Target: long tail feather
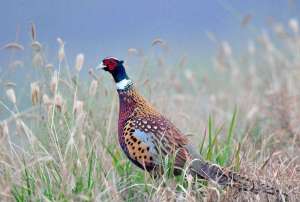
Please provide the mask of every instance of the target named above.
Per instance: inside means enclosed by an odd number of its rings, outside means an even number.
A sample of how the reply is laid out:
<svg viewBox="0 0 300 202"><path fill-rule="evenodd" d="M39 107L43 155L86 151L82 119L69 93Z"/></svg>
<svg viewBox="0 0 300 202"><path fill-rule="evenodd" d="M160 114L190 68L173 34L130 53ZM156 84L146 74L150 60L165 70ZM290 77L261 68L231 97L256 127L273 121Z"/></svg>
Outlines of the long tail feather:
<svg viewBox="0 0 300 202"><path fill-rule="evenodd" d="M288 194L283 192L278 189L263 182L259 180L255 180L242 176L235 172L231 171L214 164L210 163L206 161L195 151L193 147L187 145L186 148L188 150L189 156L193 159L189 168L190 171L194 176L215 182L219 185L223 186L227 186L234 187L240 190L245 191L249 191L256 194L261 193L265 193L277 196L278 200L284 198L285 201L288 201Z"/></svg>
<svg viewBox="0 0 300 202"><path fill-rule="evenodd" d="M192 174L198 177L206 179L217 183L217 185L234 187L240 190L245 191L249 191L256 194L261 193L265 193L277 196L279 198L284 198L287 202L288 196L286 193L282 192L278 189L269 185L258 180L253 180L249 178L242 176L235 172L224 169L217 165L206 162L201 159L195 159L191 164L190 170Z"/></svg>

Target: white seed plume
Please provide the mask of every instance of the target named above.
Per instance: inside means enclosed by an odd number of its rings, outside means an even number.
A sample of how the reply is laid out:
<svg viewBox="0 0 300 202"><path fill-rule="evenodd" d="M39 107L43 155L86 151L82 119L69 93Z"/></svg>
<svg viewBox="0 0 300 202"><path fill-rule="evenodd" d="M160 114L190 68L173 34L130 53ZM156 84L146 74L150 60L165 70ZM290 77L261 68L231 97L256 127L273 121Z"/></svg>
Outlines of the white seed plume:
<svg viewBox="0 0 300 202"><path fill-rule="evenodd" d="M56 90L58 83L58 72L55 70L51 79L50 88L51 92L54 94Z"/></svg>
<svg viewBox="0 0 300 202"><path fill-rule="evenodd" d="M7 121L3 121L0 125L0 138L8 136L9 132L9 130L8 126Z"/></svg>
<svg viewBox="0 0 300 202"><path fill-rule="evenodd" d="M39 86L37 82L34 82L30 84L31 88L31 94L32 104L34 105L38 103L39 102L40 94L40 90Z"/></svg>
<svg viewBox="0 0 300 202"><path fill-rule="evenodd" d="M223 41L221 44L221 47L223 52L225 56L230 57L232 54L232 50L230 45L227 41Z"/></svg>
<svg viewBox="0 0 300 202"><path fill-rule="evenodd" d="M38 52L34 54L33 57L32 62L34 67L40 67L44 66L44 60L42 54L39 52Z"/></svg>
<svg viewBox="0 0 300 202"><path fill-rule="evenodd" d="M84 105L83 101L78 100L74 100L73 109L73 113L77 114L78 115L83 113L83 103Z"/></svg>
<svg viewBox="0 0 300 202"><path fill-rule="evenodd" d="M60 46L59 49L58 54L58 58L61 63L65 57L64 44L63 40L61 38L57 38L57 40Z"/></svg>
<svg viewBox="0 0 300 202"><path fill-rule="evenodd" d="M192 81L194 77L193 78L193 73L190 69L186 69L184 72L184 74L187 79L187 80Z"/></svg>
<svg viewBox="0 0 300 202"><path fill-rule="evenodd" d="M76 58L75 68L79 73L81 69L82 69L84 61L84 54L80 53L81 54L78 54Z"/></svg>
<svg viewBox="0 0 300 202"><path fill-rule="evenodd" d="M139 51L135 48L129 48L128 50L128 54L131 55L138 55L139 53Z"/></svg>
<svg viewBox="0 0 300 202"><path fill-rule="evenodd" d="M290 28L294 33L298 33L299 29L299 27L297 19L293 18L291 18L288 23L288 24Z"/></svg>
<svg viewBox="0 0 300 202"><path fill-rule="evenodd" d="M57 109L61 112L64 112L65 108L64 100L63 99L61 95L60 94L56 94L54 100L55 105Z"/></svg>
<svg viewBox="0 0 300 202"><path fill-rule="evenodd" d="M93 96L92 97L96 95L98 85L98 81L97 80L93 80L90 85L89 90L89 96Z"/></svg>
<svg viewBox="0 0 300 202"><path fill-rule="evenodd" d="M7 96L10 101L14 104L16 104L16 98L15 91L11 88L7 90L6 93Z"/></svg>
<svg viewBox="0 0 300 202"><path fill-rule="evenodd" d="M49 105L51 102L51 101L47 94L44 94L42 100L43 98L43 102L45 105Z"/></svg>

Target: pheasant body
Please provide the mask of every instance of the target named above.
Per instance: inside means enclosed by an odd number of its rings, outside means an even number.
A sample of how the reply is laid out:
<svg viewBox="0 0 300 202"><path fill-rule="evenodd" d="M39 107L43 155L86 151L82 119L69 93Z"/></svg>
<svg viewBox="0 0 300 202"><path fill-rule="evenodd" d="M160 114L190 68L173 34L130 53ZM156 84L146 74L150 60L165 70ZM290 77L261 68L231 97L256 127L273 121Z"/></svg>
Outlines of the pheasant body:
<svg viewBox="0 0 300 202"><path fill-rule="evenodd" d="M164 117L160 114L144 99L138 94L132 85L125 90L118 90L120 105L118 128L119 141L122 148L125 153L129 158L132 161L139 167L148 171L151 171L158 166L160 158L160 154L166 155L171 152L188 143L188 141L185 136L180 135L180 131Z"/></svg>
<svg viewBox="0 0 300 202"><path fill-rule="evenodd" d="M263 192L281 197L281 192L277 189L261 182L244 177L234 172L225 169L205 161L189 142L186 136L181 133L179 129L166 118L158 112L138 93L133 84L129 79L122 64L123 62L113 58L107 58L103 60L104 69L112 74L117 85L117 89L119 97L119 110L118 133L118 137L120 145L126 155L134 164L143 169L155 174L161 174L163 161L166 156L171 155L174 157L174 174L179 174L183 168L188 167L190 173L194 176L213 181L222 186L228 186L238 188L239 190L250 191L254 193ZM287 194L283 193L286 198Z"/></svg>

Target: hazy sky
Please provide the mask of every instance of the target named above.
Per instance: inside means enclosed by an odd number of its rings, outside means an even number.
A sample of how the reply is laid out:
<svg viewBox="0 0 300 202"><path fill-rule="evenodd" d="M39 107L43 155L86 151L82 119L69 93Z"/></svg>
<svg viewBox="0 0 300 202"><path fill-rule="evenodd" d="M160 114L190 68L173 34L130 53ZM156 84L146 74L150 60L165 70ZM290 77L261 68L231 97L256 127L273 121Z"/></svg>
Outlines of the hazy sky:
<svg viewBox="0 0 300 202"><path fill-rule="evenodd" d="M17 26L19 30L19 41L25 45L29 45L29 26L31 21L35 22L38 32L38 38L50 51L57 47L56 37L62 37L67 43L66 49L72 54L83 52L88 54L88 60L92 61L107 55L114 55L123 58L127 53L127 49L131 47L142 48L146 51L151 48L151 42L155 37L160 37L168 41L172 49L179 54L193 55L205 58L215 51L215 47L206 35L207 31L214 32L218 38L228 41L237 47L242 45L250 37L254 38L266 24L267 19L270 15L277 20L286 23L290 17L298 17L300 12L299 1L295 0L230 0L185 0L143 0L112 0L106 1L98 0L1 0L0 7L0 23L1 27L0 38L0 46L15 39ZM253 19L247 28L241 28L240 21L246 14L251 14Z"/></svg>

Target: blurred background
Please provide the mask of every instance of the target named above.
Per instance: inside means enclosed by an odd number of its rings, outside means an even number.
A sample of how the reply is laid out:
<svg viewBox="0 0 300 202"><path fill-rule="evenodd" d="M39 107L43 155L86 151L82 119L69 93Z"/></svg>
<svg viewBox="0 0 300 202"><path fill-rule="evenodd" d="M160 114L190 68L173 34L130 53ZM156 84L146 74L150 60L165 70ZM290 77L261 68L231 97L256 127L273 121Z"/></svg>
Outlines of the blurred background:
<svg viewBox="0 0 300 202"><path fill-rule="evenodd" d="M161 0L145 1L134 0L128 1L115 1L91 0L87 1L71 0L60 1L60 0L45 1L33 0L29 2L25 0L14 0L10 1L1 1L0 20L1 27L0 46L15 40L23 44L30 44L30 32L28 28L31 22L35 22L38 33L37 39L45 44L46 51L51 57L55 57L54 52L57 48L56 38L60 37L65 40L68 53L72 58L79 52L85 52L87 65L94 65L99 59L108 55L112 55L122 58L126 57L128 47L142 49L147 54L151 48L150 44L152 40L159 37L167 41L175 58L183 54L188 55L189 59L195 63L204 63L208 69L208 64L216 50L215 44L209 39L208 34L213 33L219 39L229 41L238 55L240 49L246 46L248 40L257 36L263 29L267 30L271 27L266 26L273 22L286 22L289 18L299 16L300 4L298 0L272 0L256 1L250 0L238 1L220 0L212 1L208 0L198 1ZM5 55L1 51L0 57L3 61Z"/></svg>

